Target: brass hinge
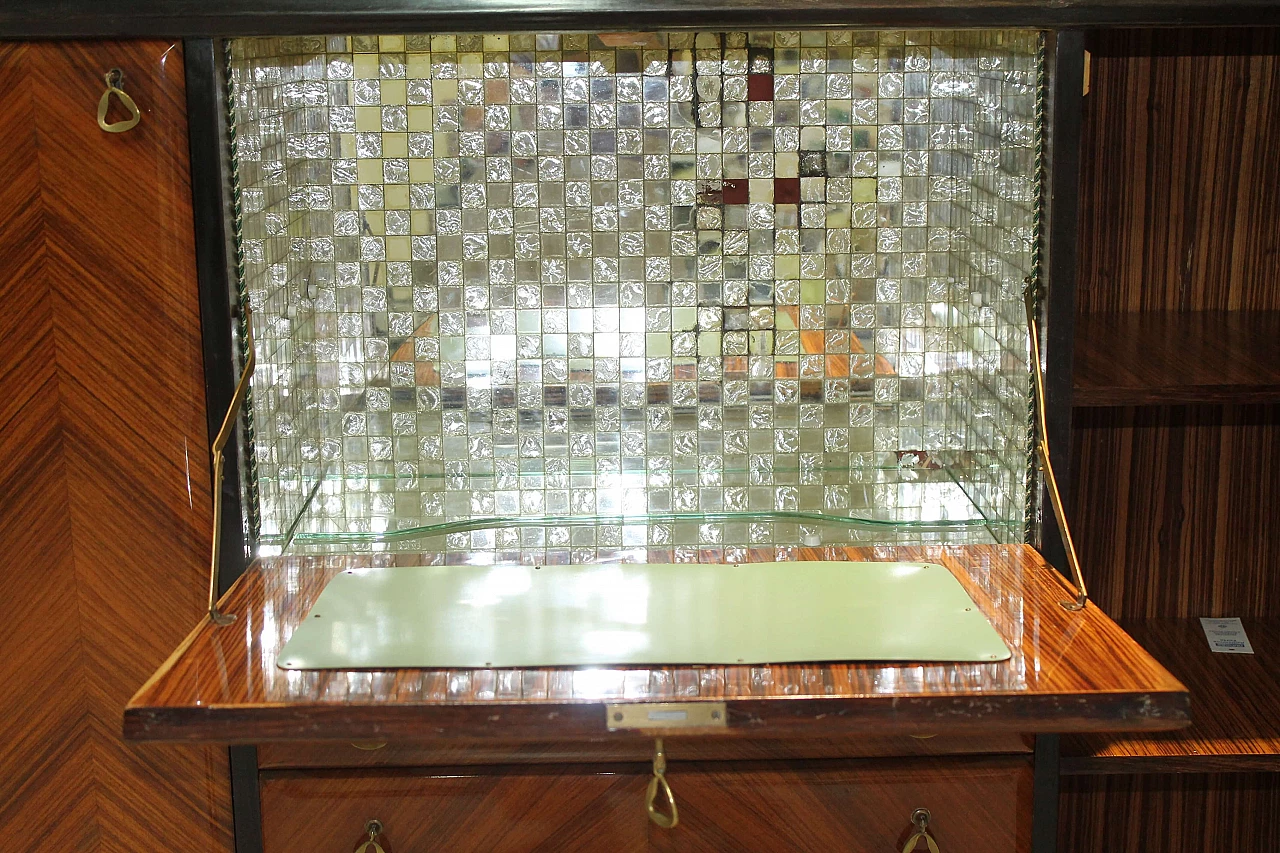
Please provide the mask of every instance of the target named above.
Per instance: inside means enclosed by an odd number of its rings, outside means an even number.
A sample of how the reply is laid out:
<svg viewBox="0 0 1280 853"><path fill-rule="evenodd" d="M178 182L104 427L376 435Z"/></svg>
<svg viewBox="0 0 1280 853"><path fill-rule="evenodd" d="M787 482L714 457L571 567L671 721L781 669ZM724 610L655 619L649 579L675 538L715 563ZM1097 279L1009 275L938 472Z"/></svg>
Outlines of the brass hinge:
<svg viewBox="0 0 1280 853"><path fill-rule="evenodd" d="M1091 86L1091 52L1087 50L1084 51L1083 72L1083 90L1082 94L1086 96L1090 94Z"/></svg>

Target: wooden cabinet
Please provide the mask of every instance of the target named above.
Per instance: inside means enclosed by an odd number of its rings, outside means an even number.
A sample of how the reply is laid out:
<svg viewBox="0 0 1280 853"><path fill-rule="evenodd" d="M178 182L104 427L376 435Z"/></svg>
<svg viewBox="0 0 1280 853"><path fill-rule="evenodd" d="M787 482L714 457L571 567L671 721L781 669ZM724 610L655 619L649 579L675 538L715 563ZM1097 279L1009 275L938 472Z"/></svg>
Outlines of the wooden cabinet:
<svg viewBox="0 0 1280 853"><path fill-rule="evenodd" d="M226 750L215 746L156 749L123 743L118 715L124 702L202 614L211 510L181 44L165 41L0 43L0 439L0 626L0 723L7 737L0 753L0 849L139 850L140 839L180 839L184 852L221 853L232 848ZM106 72L122 69L125 87L142 111L142 123L125 134L104 133L94 119Z"/></svg>
<svg viewBox="0 0 1280 853"><path fill-rule="evenodd" d="M649 777L646 765L517 765L409 770L268 772L261 779L265 853L297 853L349 849L365 836L365 823L376 818L384 829L379 841L389 853L424 853L437 850L534 851L765 851L898 853L913 832L912 815L918 809L929 809L929 830L943 850L1026 853L1030 837L1031 767L1026 757L787 762L672 762L666 771L679 808L679 823L667 830L649 822L643 802Z"/></svg>
<svg viewBox="0 0 1280 853"><path fill-rule="evenodd" d="M1153 850L1256 849L1274 843L1280 775L1280 487L1280 350L1280 161L1273 152L1280 129L1280 29L1103 32L1094 35L1093 84L1084 106L1073 460L1074 528L1095 600L1189 687L1194 725L1175 734L1086 735L1063 738L1062 853L1122 848L1141 836ZM1208 649L1198 616L1237 616L1243 618L1255 655L1214 654Z"/></svg>

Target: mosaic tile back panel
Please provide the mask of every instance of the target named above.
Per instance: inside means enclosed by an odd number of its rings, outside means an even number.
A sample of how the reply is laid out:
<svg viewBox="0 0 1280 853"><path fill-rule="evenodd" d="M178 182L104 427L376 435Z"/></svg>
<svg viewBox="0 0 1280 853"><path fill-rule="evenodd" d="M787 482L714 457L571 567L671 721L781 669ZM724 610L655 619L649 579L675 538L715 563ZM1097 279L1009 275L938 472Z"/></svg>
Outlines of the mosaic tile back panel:
<svg viewBox="0 0 1280 853"><path fill-rule="evenodd" d="M383 532L472 517L802 511L912 522L985 519L988 537L1019 539L1026 495L1028 367L1020 293L1033 254L1036 32L822 32L445 35L234 40L228 44L246 281L260 350L254 402L264 541L281 536L302 516L302 532Z"/></svg>

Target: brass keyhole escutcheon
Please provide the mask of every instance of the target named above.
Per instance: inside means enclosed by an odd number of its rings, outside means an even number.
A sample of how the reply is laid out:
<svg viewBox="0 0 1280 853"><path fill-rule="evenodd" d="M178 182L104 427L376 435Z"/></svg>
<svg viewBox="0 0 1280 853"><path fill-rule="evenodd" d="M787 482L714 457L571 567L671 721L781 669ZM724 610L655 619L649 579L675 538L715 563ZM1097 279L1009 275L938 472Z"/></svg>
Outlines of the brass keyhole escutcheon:
<svg viewBox="0 0 1280 853"><path fill-rule="evenodd" d="M916 850L920 841L925 841L929 853L940 853L940 849L936 841L930 833L929 828L931 814L928 809L918 808L911 814L911 822L916 831L909 837L901 853L911 853Z"/></svg>
<svg viewBox="0 0 1280 853"><path fill-rule="evenodd" d="M365 830L368 834L368 840L363 843L354 853L385 853L384 849L375 839L383 833L383 826L381 822L375 818L366 822Z"/></svg>

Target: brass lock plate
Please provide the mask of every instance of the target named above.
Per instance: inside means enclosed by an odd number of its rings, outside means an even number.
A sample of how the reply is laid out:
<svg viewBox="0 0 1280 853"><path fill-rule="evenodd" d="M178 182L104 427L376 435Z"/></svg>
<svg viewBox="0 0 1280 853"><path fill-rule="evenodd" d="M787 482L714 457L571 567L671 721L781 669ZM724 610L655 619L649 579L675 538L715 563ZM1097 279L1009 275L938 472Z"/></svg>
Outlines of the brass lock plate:
<svg viewBox="0 0 1280 853"><path fill-rule="evenodd" d="M606 723L609 731L633 729L671 729L724 728L727 724L726 705L722 702L690 702L686 703L641 703L611 704L606 706Z"/></svg>

